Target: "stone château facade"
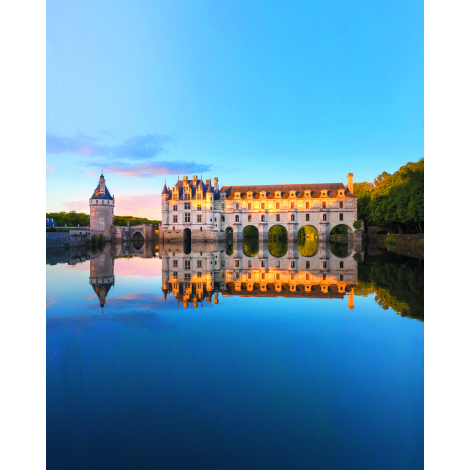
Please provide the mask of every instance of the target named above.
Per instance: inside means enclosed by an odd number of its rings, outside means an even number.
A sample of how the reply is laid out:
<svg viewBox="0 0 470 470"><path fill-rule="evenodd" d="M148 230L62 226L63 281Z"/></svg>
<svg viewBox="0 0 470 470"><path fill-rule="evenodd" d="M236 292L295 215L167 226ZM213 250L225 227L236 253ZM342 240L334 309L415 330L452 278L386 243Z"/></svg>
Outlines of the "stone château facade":
<svg viewBox="0 0 470 470"><path fill-rule="evenodd" d="M350 235L354 231L353 224L357 219L357 199L353 193L353 174L348 172L348 186L341 183L313 184L230 186L218 187L218 178L214 178L214 185L209 178L204 182L194 174L192 181L186 176L170 189L165 185L162 192L162 222L159 235L165 240L181 240L190 233L192 240L222 240L226 232L232 230L235 238L242 237L246 227L251 226L257 227L260 239L266 239L271 228L279 224L286 229L290 239L296 239L299 229L304 226L312 226L317 230L318 240L327 240L331 231L335 226L342 225L347 226Z"/></svg>

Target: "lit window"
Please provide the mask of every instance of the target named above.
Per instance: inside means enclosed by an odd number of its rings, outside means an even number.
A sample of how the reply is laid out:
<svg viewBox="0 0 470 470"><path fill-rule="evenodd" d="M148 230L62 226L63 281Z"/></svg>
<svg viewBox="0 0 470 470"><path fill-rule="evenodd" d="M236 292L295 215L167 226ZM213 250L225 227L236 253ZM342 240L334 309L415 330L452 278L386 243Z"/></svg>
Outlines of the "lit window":
<svg viewBox="0 0 470 470"><path fill-rule="evenodd" d="M237 259L235 262L235 267L239 267L239 262Z"/></svg>
<svg viewBox="0 0 470 470"><path fill-rule="evenodd" d="M252 205L250 202L248 205L248 209L251 210L252 210Z"/></svg>
<svg viewBox="0 0 470 470"><path fill-rule="evenodd" d="M261 209L265 209L265 203L261 203Z"/></svg>
<svg viewBox="0 0 470 470"><path fill-rule="evenodd" d="M327 218L326 214L323 214L323 221L326 221L327 219Z"/></svg>
<svg viewBox="0 0 470 470"><path fill-rule="evenodd" d="M323 208L326 208L326 202L323 202L322 205Z"/></svg>
<svg viewBox="0 0 470 470"><path fill-rule="evenodd" d="M201 200L202 199L202 195L203 194L199 193L197 195L197 200Z"/></svg>
<svg viewBox="0 0 470 470"><path fill-rule="evenodd" d="M291 202L291 209L294 209L295 205L295 203L293 202Z"/></svg>
<svg viewBox="0 0 470 470"><path fill-rule="evenodd" d="M275 205L276 209L279 209L280 207L280 203L276 203Z"/></svg>
<svg viewBox="0 0 470 470"><path fill-rule="evenodd" d="M221 222L225 222L225 217L223 214L221 217Z"/></svg>
<svg viewBox="0 0 470 470"><path fill-rule="evenodd" d="M310 203L308 202L306 202L306 209L309 209L310 207Z"/></svg>
<svg viewBox="0 0 470 470"><path fill-rule="evenodd" d="M202 210L202 206L201 205L197 205L197 209L198 211Z"/></svg>

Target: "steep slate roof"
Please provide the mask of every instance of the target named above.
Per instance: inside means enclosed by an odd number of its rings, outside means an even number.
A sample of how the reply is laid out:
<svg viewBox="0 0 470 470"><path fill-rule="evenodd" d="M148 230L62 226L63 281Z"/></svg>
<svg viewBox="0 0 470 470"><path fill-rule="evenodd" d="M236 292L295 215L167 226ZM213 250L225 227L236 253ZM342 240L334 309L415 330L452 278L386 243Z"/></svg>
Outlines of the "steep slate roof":
<svg viewBox="0 0 470 470"><path fill-rule="evenodd" d="M306 190L311 191L311 197L318 198L321 196L321 191L327 189L328 191L328 197L336 197L338 193L338 190L345 190L345 196L350 197L354 197L343 183L329 183L325 184L300 184L262 185L240 186L224 186L221 188L219 193L225 192L227 199L234 199L236 191L240 193L242 199L247 199L247 193L251 191L253 194L253 199L260 199L260 192L265 191L267 200L275 198L275 192L280 190L282 199L288 199L292 190L296 191L296 197L303 197Z"/></svg>
<svg viewBox="0 0 470 470"><path fill-rule="evenodd" d="M98 185L90 199L108 199L112 200L113 199L108 190L105 184L105 191L104 195L100 194L100 185L98 182Z"/></svg>
<svg viewBox="0 0 470 470"><path fill-rule="evenodd" d="M214 188L210 185L206 185L201 179L196 179L196 184L194 187L192 179L188 179L187 183L191 191L191 199L194 199L196 196L196 192L197 188L201 188L202 186L203 192L203 200L208 192L214 192ZM184 188L184 180L179 180L175 186L178 188L178 197L175 199L173 196L173 189L167 189L170 195L169 200L183 200Z"/></svg>

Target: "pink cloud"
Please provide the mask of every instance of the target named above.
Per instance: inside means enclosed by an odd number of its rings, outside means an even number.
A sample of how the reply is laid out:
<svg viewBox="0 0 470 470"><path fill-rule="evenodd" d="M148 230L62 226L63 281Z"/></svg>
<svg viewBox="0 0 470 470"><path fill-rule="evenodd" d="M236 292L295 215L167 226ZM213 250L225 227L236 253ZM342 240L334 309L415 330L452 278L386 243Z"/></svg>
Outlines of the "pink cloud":
<svg viewBox="0 0 470 470"><path fill-rule="evenodd" d="M84 171L80 172L82 173L93 176L94 177L98 178L100 176L97 173L89 171Z"/></svg>
<svg viewBox="0 0 470 470"><path fill-rule="evenodd" d="M138 217L147 218L151 220L161 220L161 195L155 194L144 194L140 195L130 196L127 195L116 197L115 202L115 215L123 216L128 215ZM78 201L71 201L61 204L66 207L68 211L87 212L89 211L89 200L82 200Z"/></svg>
<svg viewBox="0 0 470 470"><path fill-rule="evenodd" d="M47 164L47 161L46 163L46 169L49 170L54 170L57 169Z"/></svg>
<svg viewBox="0 0 470 470"><path fill-rule="evenodd" d="M137 276L147 278L162 276L161 263L154 263L151 259L139 258L115 258L114 270L115 274L121 276Z"/></svg>

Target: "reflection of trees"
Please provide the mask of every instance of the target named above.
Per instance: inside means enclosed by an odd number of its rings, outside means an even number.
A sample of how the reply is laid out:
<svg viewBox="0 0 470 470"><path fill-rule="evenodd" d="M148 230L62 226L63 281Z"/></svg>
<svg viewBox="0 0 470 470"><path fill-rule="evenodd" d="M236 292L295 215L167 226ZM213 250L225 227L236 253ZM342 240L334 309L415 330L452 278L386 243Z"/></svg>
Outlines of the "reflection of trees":
<svg viewBox="0 0 470 470"><path fill-rule="evenodd" d="M233 250L234 248L233 244L233 240L227 240L226 253L229 256L233 254Z"/></svg>
<svg viewBox="0 0 470 470"><path fill-rule="evenodd" d="M312 226L302 226L298 232L298 247L299 253L303 256L308 257L312 256L316 253L317 249L317 230Z"/></svg>
<svg viewBox="0 0 470 470"><path fill-rule="evenodd" d="M283 226L276 225L271 228L268 233L268 248L269 252L272 256L279 257L284 256L287 252L287 231Z"/></svg>
<svg viewBox="0 0 470 470"><path fill-rule="evenodd" d="M298 250L301 255L305 257L309 257L314 255L316 253L317 249L317 239L298 238Z"/></svg>
<svg viewBox="0 0 470 470"><path fill-rule="evenodd" d="M336 225L330 232L330 236L333 235L341 235L348 234L349 230L348 230L347 226L343 225Z"/></svg>
<svg viewBox="0 0 470 470"><path fill-rule="evenodd" d="M334 242L330 242L330 250L332 254L338 257L346 257L348 254L348 243Z"/></svg>
<svg viewBox="0 0 470 470"><path fill-rule="evenodd" d="M252 257L259 253L259 241L258 237L254 238L255 237L251 237L249 238L244 238L244 245L243 250L245 255L248 256Z"/></svg>
<svg viewBox="0 0 470 470"><path fill-rule="evenodd" d="M358 284L354 294L365 296L376 293L375 301L384 309L390 308L403 316L407 316L424 321L424 271L423 260L408 257L391 252L375 256L370 256L366 254L364 262L358 264Z"/></svg>

